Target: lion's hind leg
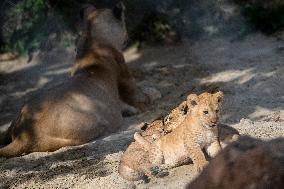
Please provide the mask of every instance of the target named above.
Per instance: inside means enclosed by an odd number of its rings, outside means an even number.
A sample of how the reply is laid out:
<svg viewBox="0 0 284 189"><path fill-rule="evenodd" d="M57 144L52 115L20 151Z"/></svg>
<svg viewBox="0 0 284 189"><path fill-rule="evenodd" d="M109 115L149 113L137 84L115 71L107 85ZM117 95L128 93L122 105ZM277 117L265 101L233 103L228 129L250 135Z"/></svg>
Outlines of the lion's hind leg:
<svg viewBox="0 0 284 189"><path fill-rule="evenodd" d="M0 149L0 157L4 157L6 158L18 156L22 155L25 151L26 153L29 148L28 141L24 139L24 140L19 139L21 138L16 138L16 139L11 142L11 143L4 147Z"/></svg>

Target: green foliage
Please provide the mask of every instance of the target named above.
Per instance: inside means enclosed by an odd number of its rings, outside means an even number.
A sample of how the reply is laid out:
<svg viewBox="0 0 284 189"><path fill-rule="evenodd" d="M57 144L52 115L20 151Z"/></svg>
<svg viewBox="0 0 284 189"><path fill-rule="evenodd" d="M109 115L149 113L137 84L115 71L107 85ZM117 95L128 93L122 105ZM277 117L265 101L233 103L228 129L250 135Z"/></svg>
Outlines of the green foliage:
<svg viewBox="0 0 284 189"><path fill-rule="evenodd" d="M146 41L152 43L169 43L174 42L179 39L178 38L176 32L171 25L167 16L162 14L158 14L153 12L153 13L148 15L144 17L140 23L135 27L134 27L130 33L130 38L137 41Z"/></svg>
<svg viewBox="0 0 284 189"><path fill-rule="evenodd" d="M84 1L76 0L72 1L68 0L23 0L17 2L16 6L4 11L4 23L5 27L8 27L8 32L3 33L3 38L6 45L4 46L1 44L0 52L7 51L13 51L21 54L25 54L40 49L53 34L56 34L56 39L61 40L63 46L67 47L71 45L71 41L64 36L68 33L77 33L76 28L80 22L79 17L79 12ZM158 43L166 43L175 41L177 39L177 35L173 26L172 17L157 10L157 3L150 0L140 1L142 0L126 0L125 2L127 9L127 22L130 38L134 41L144 41ZM113 2L106 6L102 6L99 4L104 4L103 1L94 0L90 0L90 2L99 8L113 6ZM62 36L57 36L59 30ZM59 19L62 24L57 24Z"/></svg>
<svg viewBox="0 0 284 189"><path fill-rule="evenodd" d="M128 29L130 35L130 39L135 42L143 42L159 44L171 43L175 42L179 40L179 35L178 35L175 22L177 19L175 18L176 14L168 14L167 11L168 8L173 9L180 5L183 0L165 0L159 3L157 1L149 0L143 0L145 1L137 0L127 0L123 2L125 2L126 8L126 14Z"/></svg>
<svg viewBox="0 0 284 189"><path fill-rule="evenodd" d="M269 34L273 33L282 29L284 29L284 1L282 0L269 0L271 1L263 0L235 0L236 2L240 4L243 13L247 19L249 23L253 24L255 27L268 34Z"/></svg>
<svg viewBox="0 0 284 189"><path fill-rule="evenodd" d="M64 26L60 26L60 29L65 30L74 31L75 29L74 24L76 16L74 16L74 10L79 8L67 0L56 1L56 6L52 7L47 0L22 0L17 3L16 6L7 11L5 15L6 21L6 27L10 27L9 28L10 33L6 37L6 46L3 46L0 50L0 52L12 51L16 52L20 54L26 54L33 51L38 50L48 39L48 37L58 30L58 27L56 21L52 20L56 14L57 20L64 20ZM70 41L68 41L63 37L64 46L70 46Z"/></svg>
<svg viewBox="0 0 284 189"><path fill-rule="evenodd" d="M79 4L75 1L65 0L57 0L55 5L54 6L55 11L63 18L64 24L66 24L66 27L73 32L76 31L75 23L78 21L79 16L79 12L81 8Z"/></svg>
<svg viewBox="0 0 284 189"><path fill-rule="evenodd" d="M10 40L6 48L12 51L15 51L21 54L23 54L30 50L34 49L39 47L39 42L43 38L47 36L46 32L37 30L40 28L41 24L45 22L46 18L46 11L45 0L22 0L13 8L7 13L6 17L14 19L10 19L11 25L17 25L13 28L13 31L10 36Z"/></svg>

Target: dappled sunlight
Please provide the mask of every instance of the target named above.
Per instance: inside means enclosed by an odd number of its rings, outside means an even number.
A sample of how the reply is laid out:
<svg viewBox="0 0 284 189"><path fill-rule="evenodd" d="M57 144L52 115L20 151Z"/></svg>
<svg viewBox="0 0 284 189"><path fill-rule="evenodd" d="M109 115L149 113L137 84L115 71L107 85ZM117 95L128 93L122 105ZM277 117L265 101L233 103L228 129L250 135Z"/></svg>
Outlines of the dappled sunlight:
<svg viewBox="0 0 284 189"><path fill-rule="evenodd" d="M254 120L255 120L266 117L267 115L271 114L271 110L278 111L279 111L279 108L271 109L259 106L255 106L255 108L254 112L253 112L247 116L251 119Z"/></svg>
<svg viewBox="0 0 284 189"><path fill-rule="evenodd" d="M23 69L33 67L34 65L33 63L27 64L27 62L28 58L26 57L20 57L16 59L11 61L6 61L0 62L0 72L3 73L8 73L17 71ZM18 66L15 66L16 65Z"/></svg>
<svg viewBox="0 0 284 189"><path fill-rule="evenodd" d="M283 93L283 88L279 86L284 82L284 78L282 74L284 58L277 50L281 42L261 35L256 35L248 36L245 40L232 43L225 39L220 38L209 40L201 40L193 44L185 43L179 46L140 50L141 57L130 64L136 78L144 83L155 87L162 92L162 99L158 100L153 107L153 112L169 110L177 105L188 94L192 92L198 92L222 90L225 94L224 111L222 120L226 123L238 123L241 118L248 118L255 120L264 119L263 116L268 113L272 113L284 108L284 103L281 97Z"/></svg>
<svg viewBox="0 0 284 189"><path fill-rule="evenodd" d="M134 61L139 59L142 56L138 49L138 46L136 45L132 45L123 52L124 56L126 62L129 63L134 62Z"/></svg>
<svg viewBox="0 0 284 189"><path fill-rule="evenodd" d="M213 74L211 76L204 78L201 79L200 82L202 84L220 82L229 82L233 81L239 84L244 84L255 76L252 72L253 69L251 68L244 70L228 70Z"/></svg>
<svg viewBox="0 0 284 189"><path fill-rule="evenodd" d="M81 50L94 57L100 59L96 53L89 53L88 49L95 43L104 41L96 30L89 33L89 21L85 22L79 17L98 17L86 15L86 10L91 11L90 7L82 6L84 1L61 1L28 0L29 4L26 11L18 9L25 14L12 14L13 5L24 1L5 0L3 4L10 6L1 12L0 23L0 49L2 41L23 50L23 56L0 62L0 142L5 140L4 136L13 120L21 121L27 118L28 122L22 125L32 130L29 140L36 141L49 135L46 122L40 122L41 118L50 119L53 124L50 130L60 134L66 134L69 130L58 130L58 122L66 124L66 128L75 127L69 133L88 132L87 127L99 122L99 129L104 128L115 133L84 141L89 143L61 148L53 152L35 152L19 157L8 159L0 158L0 187L33 188L144 188L180 188L196 176L196 172L192 164L169 169L170 177L155 178L149 183L124 181L117 172L122 153L134 139L133 134L158 118L162 122L168 122L173 119L169 116L164 120L165 116L187 98L190 93L197 93L223 91L224 95L219 126L230 125L242 135L247 135L265 140L283 136L284 110L284 32L270 36L252 30L245 22L245 18L241 15L242 10L231 1L189 1L185 0L179 1L123 1L126 5L126 23L131 44L122 52L131 74L122 72L108 72L113 75L101 76L101 66L94 61L90 72L86 69L81 69L77 76L84 75L83 79L74 84L70 71ZM120 85L132 83L134 80L140 89L127 89L123 100L131 100L131 91L144 91L149 98L158 97L145 106L145 112L132 111L125 117ZM118 8L113 3L114 8L107 13L116 17L115 21L122 21L122 4ZM112 56L111 64L106 70L112 71L111 65L116 69L123 67L118 64L122 60L120 54ZM116 30L107 29L103 36L119 38ZM109 60L109 53L99 45L96 50L105 56L102 60ZM107 78L109 83L120 83L107 88L99 82ZM42 6L49 6L44 9L34 6L33 2L42 2ZM37 121L44 126L38 128L28 127ZM24 116L15 118L24 109L30 110ZM28 102L39 103L39 106L22 106ZM177 109L187 113L188 109L183 104ZM110 5L112 1L92 1L88 3L106 3ZM113 120L116 116L107 113L116 111L120 121ZM96 75L101 78L93 81L87 80ZM138 95L137 99L144 101L147 97ZM61 83L71 78L71 85ZM87 39L94 34L97 38L93 40ZM93 7L95 11L105 6ZM58 96L51 95L58 89ZM112 93L114 88L115 97L107 95ZM67 109L72 108L77 116ZM107 25L107 19L100 23ZM116 124L121 127L114 131ZM84 129L79 128L87 122ZM62 142L70 140L63 137ZM140 39L134 36L141 36L145 39ZM81 37L84 41L81 49ZM129 82L129 75L134 77ZM66 92L65 88L73 88ZM82 139L88 137L76 136ZM97 88L90 88L94 84ZM50 138L61 139L56 136ZM9 17L9 22L4 21ZM103 114L94 115L98 112ZM144 19L150 17L149 21Z"/></svg>
<svg viewBox="0 0 284 189"><path fill-rule="evenodd" d="M59 75L69 73L71 73L71 68L62 68L64 69L51 70L46 72L44 75L48 76L53 75Z"/></svg>
<svg viewBox="0 0 284 189"><path fill-rule="evenodd" d="M150 62L144 65L144 67L146 70L150 70L159 65L159 63L155 61L151 61L153 62Z"/></svg>

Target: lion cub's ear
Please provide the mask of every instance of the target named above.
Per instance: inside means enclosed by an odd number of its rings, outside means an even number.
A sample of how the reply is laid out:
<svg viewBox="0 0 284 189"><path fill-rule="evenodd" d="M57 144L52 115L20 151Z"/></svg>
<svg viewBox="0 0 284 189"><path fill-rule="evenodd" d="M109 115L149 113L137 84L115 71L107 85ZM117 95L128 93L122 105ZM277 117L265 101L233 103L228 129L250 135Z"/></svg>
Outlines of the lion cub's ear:
<svg viewBox="0 0 284 189"><path fill-rule="evenodd" d="M182 102L178 107L178 109L181 113L182 112L183 115L187 114L188 110L188 108L187 101Z"/></svg>
<svg viewBox="0 0 284 189"><path fill-rule="evenodd" d="M213 95L217 98L218 103L222 102L224 95L225 94L221 91L217 92Z"/></svg>
<svg viewBox="0 0 284 189"><path fill-rule="evenodd" d="M198 106L198 96L195 94L190 94L189 96L188 94L187 100L187 104L189 108L192 108L196 106L197 104Z"/></svg>

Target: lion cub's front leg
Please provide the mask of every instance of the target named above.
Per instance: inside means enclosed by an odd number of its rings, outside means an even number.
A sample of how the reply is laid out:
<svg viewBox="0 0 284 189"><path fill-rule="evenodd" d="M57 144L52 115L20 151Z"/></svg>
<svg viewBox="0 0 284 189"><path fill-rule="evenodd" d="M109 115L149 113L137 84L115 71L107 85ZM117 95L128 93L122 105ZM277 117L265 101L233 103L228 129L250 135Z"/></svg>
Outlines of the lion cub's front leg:
<svg viewBox="0 0 284 189"><path fill-rule="evenodd" d="M198 172L201 172L208 163L208 161L207 161L200 145L192 141L194 140L190 139L187 139L186 142L186 148L188 152L191 159L192 160L195 167Z"/></svg>
<svg viewBox="0 0 284 189"><path fill-rule="evenodd" d="M216 156L221 150L222 148L220 144L219 140L215 139L213 143L211 143L211 145L206 148L206 151L208 155L212 158Z"/></svg>

